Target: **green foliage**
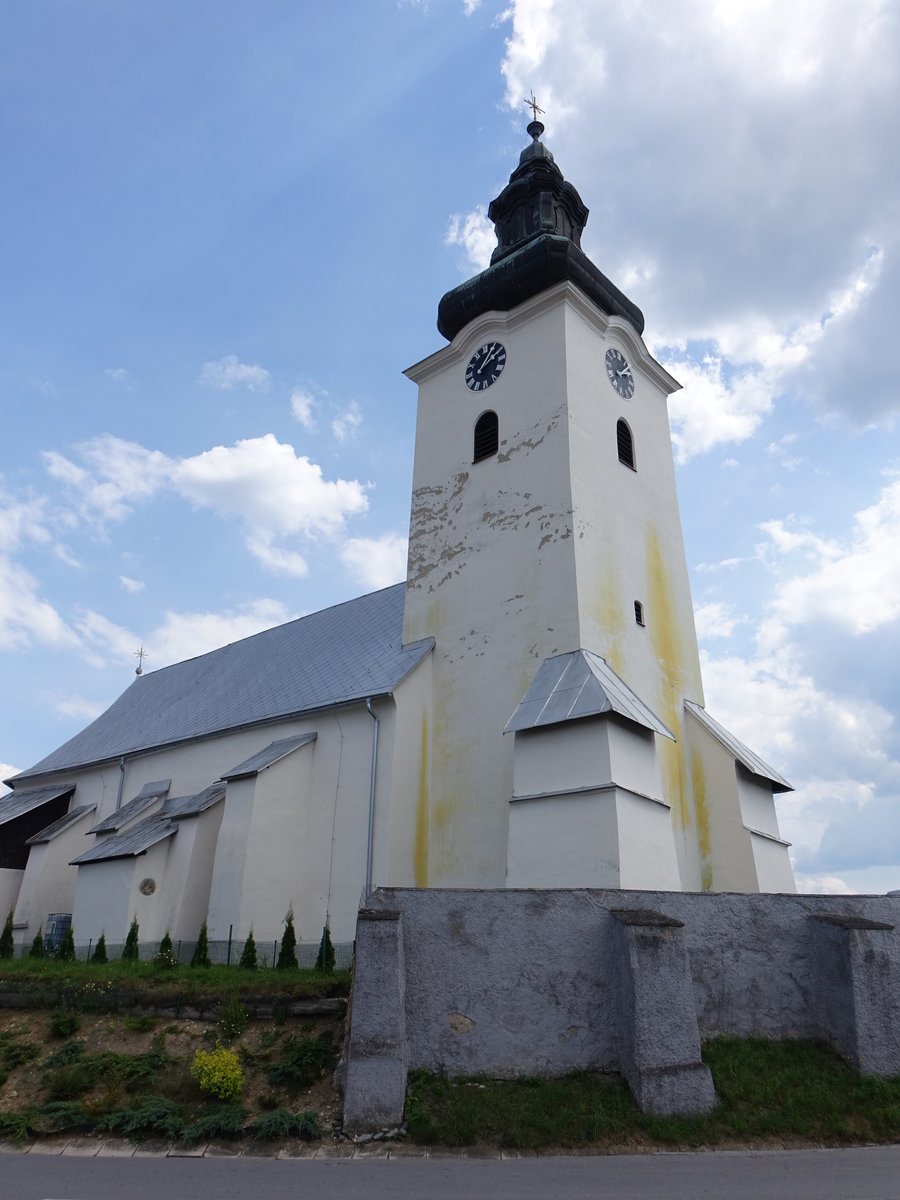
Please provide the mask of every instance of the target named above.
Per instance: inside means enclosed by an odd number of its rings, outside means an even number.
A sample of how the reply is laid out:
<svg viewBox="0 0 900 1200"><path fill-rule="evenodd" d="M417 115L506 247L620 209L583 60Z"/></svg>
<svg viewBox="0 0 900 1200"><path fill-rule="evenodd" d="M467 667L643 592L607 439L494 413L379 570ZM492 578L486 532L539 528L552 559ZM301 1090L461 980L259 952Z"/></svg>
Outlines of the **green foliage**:
<svg viewBox="0 0 900 1200"><path fill-rule="evenodd" d="M192 1143L214 1139L227 1139L241 1136L247 1116L246 1110L240 1104L223 1104L212 1107L184 1129L183 1140Z"/></svg>
<svg viewBox="0 0 900 1200"><path fill-rule="evenodd" d="M2 932L0 935L0 960L12 959L14 955L13 924L13 912L10 911L4 924Z"/></svg>
<svg viewBox="0 0 900 1200"><path fill-rule="evenodd" d="M107 964L108 960L105 937L105 933L102 932L93 951L91 957L91 962L97 964Z"/></svg>
<svg viewBox="0 0 900 1200"><path fill-rule="evenodd" d="M285 918L283 935L276 965L278 970L298 969L298 963L295 952L296 942L292 907L290 907Z"/></svg>
<svg viewBox="0 0 900 1200"><path fill-rule="evenodd" d="M258 963L257 950L252 928L249 932L243 948L239 963L240 969L245 970L254 971L258 969Z"/></svg>
<svg viewBox="0 0 900 1200"><path fill-rule="evenodd" d="M333 971L335 966L335 952L328 923L324 927L315 966L315 969L320 972L329 973Z"/></svg>
<svg viewBox="0 0 900 1200"><path fill-rule="evenodd" d="M82 1097L94 1088L97 1080L97 1073L93 1062L87 1058L60 1067L48 1075L45 1086L49 1101L71 1101Z"/></svg>
<svg viewBox="0 0 900 1200"><path fill-rule="evenodd" d="M300 1037L290 1036L284 1039L282 1059L267 1072L267 1082L274 1087L281 1087L293 1094L317 1081L336 1066L337 1055L331 1031L324 1031L314 1038L308 1036Z"/></svg>
<svg viewBox="0 0 900 1200"><path fill-rule="evenodd" d="M172 1140L181 1139L185 1126L183 1107L169 1100L156 1097L145 1097L132 1105L112 1110L98 1120L97 1129L138 1139L155 1135Z"/></svg>
<svg viewBox="0 0 900 1200"><path fill-rule="evenodd" d="M29 957L33 959L43 959L45 956L42 927L35 936L32 943L29 953Z"/></svg>
<svg viewBox="0 0 900 1200"><path fill-rule="evenodd" d="M157 1019L152 1013L143 1013L135 1017L127 1017L123 1020L125 1025L130 1031L139 1033L150 1032L156 1027Z"/></svg>
<svg viewBox="0 0 900 1200"><path fill-rule="evenodd" d="M70 1064L79 1060L85 1054L86 1043L82 1040L72 1040L63 1044L58 1051L43 1062L43 1070L47 1072Z"/></svg>
<svg viewBox="0 0 900 1200"><path fill-rule="evenodd" d="M250 1124L250 1133L254 1138L262 1140L272 1140L296 1137L306 1141L318 1140L324 1135L316 1113L309 1111L295 1114L284 1108L280 1108L263 1116L258 1117Z"/></svg>
<svg viewBox="0 0 900 1200"><path fill-rule="evenodd" d="M200 1050L196 1051L191 1073L198 1082L201 1091L227 1103L235 1103L241 1095L243 1088L243 1072L236 1053L224 1047L219 1047L210 1052Z"/></svg>
<svg viewBox="0 0 900 1200"><path fill-rule="evenodd" d="M153 959L153 965L157 968L163 970L173 970L178 967L178 960L175 953L171 936L168 929L162 938L157 952Z"/></svg>
<svg viewBox="0 0 900 1200"><path fill-rule="evenodd" d="M58 1009L53 1011L50 1018L49 1029L52 1036L60 1038L71 1038L73 1034L77 1032L80 1026L80 1018L78 1014L71 1010Z"/></svg>
<svg viewBox="0 0 900 1200"><path fill-rule="evenodd" d="M193 969L199 967L208 968L212 965L209 954L207 923L205 920L202 924L196 945L191 960L190 965Z"/></svg>
<svg viewBox="0 0 900 1200"><path fill-rule="evenodd" d="M52 1101L40 1106L38 1122L42 1133L52 1133L77 1129L91 1130L94 1122L92 1117L85 1110L81 1103L77 1101Z"/></svg>
<svg viewBox="0 0 900 1200"><path fill-rule="evenodd" d="M37 1131L36 1121L37 1117L36 1110L32 1108L26 1108L21 1110L0 1111L0 1136L20 1143L25 1141L29 1135Z"/></svg>
<svg viewBox="0 0 900 1200"><path fill-rule="evenodd" d="M219 1005L217 1011L218 1026L222 1036L228 1043L240 1037L246 1028L248 1020L248 1014L245 1005L236 997L232 996L222 1001Z"/></svg>
<svg viewBox="0 0 900 1200"><path fill-rule="evenodd" d="M76 956L73 929L69 926L65 931L56 950L56 956L59 961L66 962L70 962L75 961Z"/></svg>
<svg viewBox="0 0 900 1200"><path fill-rule="evenodd" d="M0 1035L0 1066L4 1075L8 1075L13 1070L39 1056L41 1048L35 1043L21 1040L17 1034L4 1033Z"/></svg>
<svg viewBox="0 0 900 1200"><path fill-rule="evenodd" d="M128 931L121 955L121 961L128 963L137 963L139 960L139 926L136 917L134 917Z"/></svg>

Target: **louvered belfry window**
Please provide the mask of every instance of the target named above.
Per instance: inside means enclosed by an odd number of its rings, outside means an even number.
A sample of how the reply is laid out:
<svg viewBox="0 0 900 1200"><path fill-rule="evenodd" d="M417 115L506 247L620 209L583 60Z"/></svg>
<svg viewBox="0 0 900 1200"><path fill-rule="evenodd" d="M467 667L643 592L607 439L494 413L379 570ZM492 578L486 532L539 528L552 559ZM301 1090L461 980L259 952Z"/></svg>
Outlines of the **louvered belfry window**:
<svg viewBox="0 0 900 1200"><path fill-rule="evenodd" d="M618 456L619 461L633 470L635 470L634 448L632 432L624 419L618 419L616 431Z"/></svg>
<svg viewBox="0 0 900 1200"><path fill-rule="evenodd" d="M474 441L473 462L477 463L496 454L498 450L499 440L499 426L497 414L489 410L482 414L476 422L474 430Z"/></svg>

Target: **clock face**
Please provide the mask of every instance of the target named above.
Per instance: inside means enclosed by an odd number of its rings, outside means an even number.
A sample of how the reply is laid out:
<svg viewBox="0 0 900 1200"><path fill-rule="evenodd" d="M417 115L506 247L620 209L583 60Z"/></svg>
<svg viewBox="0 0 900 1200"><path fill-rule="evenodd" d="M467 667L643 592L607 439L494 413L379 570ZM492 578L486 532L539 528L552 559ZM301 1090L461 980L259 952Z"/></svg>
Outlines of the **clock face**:
<svg viewBox="0 0 900 1200"><path fill-rule="evenodd" d="M624 398L629 399L633 396L635 384L631 369L625 357L617 350L611 348L606 351L605 359L606 369L609 379L616 391Z"/></svg>
<svg viewBox="0 0 900 1200"><path fill-rule="evenodd" d="M467 366L465 376L466 384L470 390L478 392L485 389L492 385L499 377L505 365L506 359L506 350L500 342L490 342L479 348L472 356Z"/></svg>

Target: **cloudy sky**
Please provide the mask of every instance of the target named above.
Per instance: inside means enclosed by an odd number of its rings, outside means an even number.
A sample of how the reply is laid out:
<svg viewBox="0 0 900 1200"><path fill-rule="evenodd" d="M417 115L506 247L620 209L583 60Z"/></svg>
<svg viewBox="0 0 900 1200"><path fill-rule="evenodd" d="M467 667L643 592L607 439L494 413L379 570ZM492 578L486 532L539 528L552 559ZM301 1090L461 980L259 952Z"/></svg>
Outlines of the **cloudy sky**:
<svg viewBox="0 0 900 1200"><path fill-rule="evenodd" d="M900 886L900 394L894 365L900 296L899 7L888 0L634 0L254 0L34 0L0 9L0 430L0 760L4 777L37 761L105 708L130 682L143 644L147 671L403 577L416 392L400 371L444 344L434 327L439 296L483 265L494 241L484 215L526 145L524 99L532 88L546 111L547 143L591 210L583 248L644 310L649 348L684 385L669 408L709 709L797 785L778 809L803 890L881 890Z"/></svg>

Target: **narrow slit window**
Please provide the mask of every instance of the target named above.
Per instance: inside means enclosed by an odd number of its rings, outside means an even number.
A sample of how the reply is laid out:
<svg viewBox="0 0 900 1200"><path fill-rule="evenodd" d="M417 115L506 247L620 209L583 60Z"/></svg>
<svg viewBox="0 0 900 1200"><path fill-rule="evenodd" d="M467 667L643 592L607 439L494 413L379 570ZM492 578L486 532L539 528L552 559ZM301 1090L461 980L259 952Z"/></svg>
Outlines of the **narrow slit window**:
<svg viewBox="0 0 900 1200"><path fill-rule="evenodd" d="M489 410L481 415L476 422L474 430L474 441L473 462L477 463L496 454L499 446L499 424L496 412Z"/></svg>
<svg viewBox="0 0 900 1200"><path fill-rule="evenodd" d="M625 419L619 419L616 428L618 460L631 469L636 471L634 452L634 445L632 433Z"/></svg>
<svg viewBox="0 0 900 1200"><path fill-rule="evenodd" d="M634 603L634 614L636 623L640 626L644 626L645 624L643 606L641 602L636 600Z"/></svg>

